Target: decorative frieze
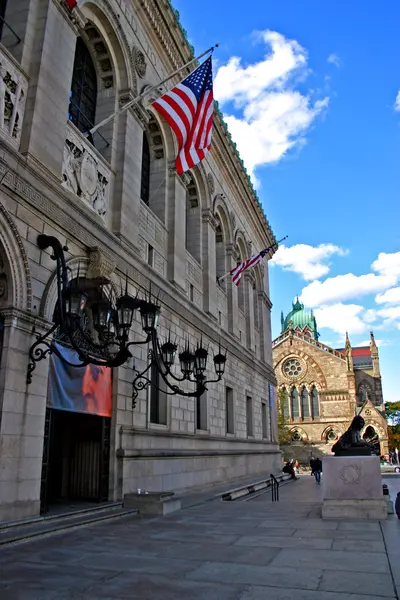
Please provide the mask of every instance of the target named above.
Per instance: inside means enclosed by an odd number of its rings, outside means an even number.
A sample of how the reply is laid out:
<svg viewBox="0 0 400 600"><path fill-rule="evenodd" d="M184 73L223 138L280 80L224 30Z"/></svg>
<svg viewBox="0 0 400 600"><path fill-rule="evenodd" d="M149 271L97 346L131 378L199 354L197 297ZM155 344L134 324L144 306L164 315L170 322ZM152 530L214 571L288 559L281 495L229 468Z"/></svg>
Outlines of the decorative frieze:
<svg viewBox="0 0 400 600"><path fill-rule="evenodd" d="M228 313L227 293L219 286L217 286L217 307L220 312L224 315L226 316Z"/></svg>
<svg viewBox="0 0 400 600"><path fill-rule="evenodd" d="M202 283L202 270L200 266L197 262L191 255L189 252L186 252L186 277L189 282L201 289Z"/></svg>
<svg viewBox="0 0 400 600"><path fill-rule="evenodd" d="M62 169L62 186L72 192L95 211L100 216L105 220L109 207L109 199L110 183L112 172L106 162L83 135L81 134L71 122L67 122L67 127Z"/></svg>
<svg viewBox="0 0 400 600"><path fill-rule="evenodd" d="M21 70L16 66L11 58L2 48L0 51L0 131L2 135L18 149L20 142L22 124L24 116L25 106L28 84L28 80Z"/></svg>
<svg viewBox="0 0 400 600"><path fill-rule="evenodd" d="M165 228L146 204L142 202L141 205L139 227L140 235L152 246L158 249L161 253L165 253L166 245L166 232Z"/></svg>

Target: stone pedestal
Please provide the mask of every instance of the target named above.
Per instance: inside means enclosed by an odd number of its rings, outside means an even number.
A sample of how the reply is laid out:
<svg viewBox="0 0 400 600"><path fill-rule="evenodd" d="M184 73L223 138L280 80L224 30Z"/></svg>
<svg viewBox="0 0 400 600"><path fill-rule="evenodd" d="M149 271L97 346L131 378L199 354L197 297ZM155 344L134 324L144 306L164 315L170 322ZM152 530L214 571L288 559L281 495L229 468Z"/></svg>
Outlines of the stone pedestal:
<svg viewBox="0 0 400 600"><path fill-rule="evenodd" d="M181 509L181 501L173 497L175 493L171 492L148 492L139 494L137 493L125 494L124 499L124 508L136 508L139 512L139 514L152 516L165 515Z"/></svg>
<svg viewBox="0 0 400 600"><path fill-rule="evenodd" d="M375 456L333 456L323 458L323 496L322 519L370 519L381 520L387 518L387 506L383 494L379 458Z"/></svg>

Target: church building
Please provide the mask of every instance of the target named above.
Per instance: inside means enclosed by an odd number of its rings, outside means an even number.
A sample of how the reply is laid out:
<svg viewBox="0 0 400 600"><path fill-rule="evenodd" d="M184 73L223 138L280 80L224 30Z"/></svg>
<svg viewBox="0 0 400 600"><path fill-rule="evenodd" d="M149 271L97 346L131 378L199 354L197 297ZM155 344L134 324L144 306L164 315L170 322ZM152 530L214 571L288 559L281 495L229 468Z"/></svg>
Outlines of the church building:
<svg viewBox="0 0 400 600"><path fill-rule="evenodd" d="M372 331L369 346L352 347L347 333L344 348L334 349L320 342L316 319L312 310L309 310L297 299L287 316L281 315L281 335L273 341L273 362L279 390L283 390L282 400L284 417L291 434L292 443L311 445L324 454L329 454L332 446L348 427L354 415L361 414L366 422L362 437L375 445L380 455L388 455L388 439L387 424L383 414L384 406L378 349Z"/></svg>

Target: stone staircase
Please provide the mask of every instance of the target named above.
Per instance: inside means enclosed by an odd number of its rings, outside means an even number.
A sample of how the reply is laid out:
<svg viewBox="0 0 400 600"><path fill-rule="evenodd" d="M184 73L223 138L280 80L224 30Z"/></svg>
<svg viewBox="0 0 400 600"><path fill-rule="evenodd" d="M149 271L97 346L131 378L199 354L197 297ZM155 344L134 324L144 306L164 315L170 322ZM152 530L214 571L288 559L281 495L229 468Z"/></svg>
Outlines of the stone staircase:
<svg viewBox="0 0 400 600"><path fill-rule="evenodd" d="M131 509L125 509L121 502L114 502L63 513L32 518L14 522L0 523L0 546L4 546L37 538L51 535L57 533L63 533L67 531L107 521L124 517L137 515L138 511Z"/></svg>

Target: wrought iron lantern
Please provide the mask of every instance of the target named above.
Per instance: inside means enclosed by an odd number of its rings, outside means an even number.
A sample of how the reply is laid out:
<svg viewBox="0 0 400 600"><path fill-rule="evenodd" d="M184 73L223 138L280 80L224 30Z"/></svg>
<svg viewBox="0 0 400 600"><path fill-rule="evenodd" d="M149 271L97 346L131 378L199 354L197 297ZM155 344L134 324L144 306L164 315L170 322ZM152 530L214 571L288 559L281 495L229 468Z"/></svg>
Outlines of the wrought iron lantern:
<svg viewBox="0 0 400 600"><path fill-rule="evenodd" d="M80 361L75 364L67 363L73 367L82 367L91 364L109 367L119 367L132 357L130 349L133 345L150 344L148 355L149 361L144 370L140 372L134 367L135 375L132 384L133 407L139 391L156 384L147 375L155 367L169 391L164 392L171 395L178 394L191 397L200 397L207 388L206 384L220 381L224 375L226 356L219 347L219 352L214 358L215 379L206 379L205 373L207 366L208 351L202 346L202 341L192 353L187 342L185 349L179 353L179 358L182 374L180 378L172 372L178 347L170 338L160 345L157 330L160 312L158 301L149 292L144 298L134 297L128 294L128 281L126 281L125 292L114 300L99 285L79 277L70 281L64 253L67 250L56 237L40 234L37 241L39 248L44 251L50 247L53 251L52 257L56 262L57 289L58 294L53 326L36 340L30 348L27 384L31 383L35 364L54 352L63 362L68 362L59 349L57 341L75 350ZM129 342L130 332L136 310L140 312L143 332L147 335L144 339ZM193 391L183 390L176 384L185 381L195 383ZM94 285L97 296L95 300L91 300L89 292L94 290ZM91 314L91 328L87 326L89 307Z"/></svg>

